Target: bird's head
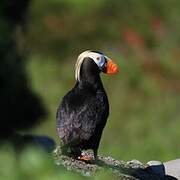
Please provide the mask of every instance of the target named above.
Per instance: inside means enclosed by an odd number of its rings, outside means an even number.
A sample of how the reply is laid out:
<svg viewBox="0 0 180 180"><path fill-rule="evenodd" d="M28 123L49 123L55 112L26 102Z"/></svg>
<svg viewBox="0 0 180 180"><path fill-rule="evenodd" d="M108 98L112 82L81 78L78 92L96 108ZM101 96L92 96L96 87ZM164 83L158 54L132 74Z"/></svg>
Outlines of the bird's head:
<svg viewBox="0 0 180 180"><path fill-rule="evenodd" d="M89 51L85 51L79 55L75 66L75 77L77 81L80 81L81 77L80 76L81 67L84 61L92 61L90 62L94 64L93 65L97 67L99 72L102 72L108 74L114 74L118 72L119 70L117 65L109 58L102 53L101 52L88 50Z"/></svg>

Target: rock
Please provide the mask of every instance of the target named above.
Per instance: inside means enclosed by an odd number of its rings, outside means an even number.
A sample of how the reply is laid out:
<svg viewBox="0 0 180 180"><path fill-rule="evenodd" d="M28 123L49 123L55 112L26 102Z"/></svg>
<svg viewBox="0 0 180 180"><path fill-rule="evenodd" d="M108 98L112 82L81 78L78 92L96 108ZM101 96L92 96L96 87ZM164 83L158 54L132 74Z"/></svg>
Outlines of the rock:
<svg viewBox="0 0 180 180"><path fill-rule="evenodd" d="M153 171L153 172L157 174L163 179L180 179L180 159L176 159L174 160L173 160L166 162L163 163L159 161L150 161L147 163L149 166L148 168Z"/></svg>
<svg viewBox="0 0 180 180"><path fill-rule="evenodd" d="M97 173L104 170L109 171L113 176L118 177L115 179L124 179L133 180L137 179L148 180L158 180L162 179L162 175L161 177L151 169L149 167L147 164L144 164L137 160L135 160L128 162L123 161L119 160L116 160L109 156L108 157L98 156L98 160L97 161L85 162L78 160L74 159L74 158L63 155L62 156L61 152L59 145L55 150L54 152L54 156L56 165L61 166L63 166L68 170L72 171L77 172L84 176L93 176ZM90 154L88 155L92 155L92 153L88 152L85 152ZM163 179L167 179L165 178L163 178Z"/></svg>
<svg viewBox="0 0 180 180"><path fill-rule="evenodd" d="M175 178L180 179L180 159L175 159L177 160L172 160L164 163L165 173L170 176Z"/></svg>
<svg viewBox="0 0 180 180"><path fill-rule="evenodd" d="M146 163L150 166L162 165L162 162L160 161L152 160Z"/></svg>
<svg viewBox="0 0 180 180"><path fill-rule="evenodd" d="M162 162L153 160L154 161L150 161L146 163L150 166L148 168L150 169L155 173L161 177L162 179L165 178L165 170L164 166Z"/></svg>

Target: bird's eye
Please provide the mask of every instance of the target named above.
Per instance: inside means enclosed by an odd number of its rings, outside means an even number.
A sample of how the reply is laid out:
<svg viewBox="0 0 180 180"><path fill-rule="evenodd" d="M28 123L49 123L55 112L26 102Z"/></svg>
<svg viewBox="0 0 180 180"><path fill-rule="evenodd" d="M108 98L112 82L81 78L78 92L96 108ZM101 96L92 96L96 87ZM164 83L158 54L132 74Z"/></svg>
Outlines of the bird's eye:
<svg viewBox="0 0 180 180"><path fill-rule="evenodd" d="M100 59L100 57L95 58L99 61Z"/></svg>

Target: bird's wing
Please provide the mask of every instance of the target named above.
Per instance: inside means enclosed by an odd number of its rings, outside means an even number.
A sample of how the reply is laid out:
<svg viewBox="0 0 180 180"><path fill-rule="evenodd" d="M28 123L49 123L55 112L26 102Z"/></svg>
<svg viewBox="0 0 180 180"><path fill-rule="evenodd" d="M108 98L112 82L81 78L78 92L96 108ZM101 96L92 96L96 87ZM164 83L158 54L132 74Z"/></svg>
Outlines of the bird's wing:
<svg viewBox="0 0 180 180"><path fill-rule="evenodd" d="M67 141L85 140L87 140L93 135L96 128L98 124L105 124L107 119L106 114L105 112L107 107L104 104L103 100L101 100L97 101L97 99L93 97L82 97L80 94L79 98L76 94L76 99L73 99L73 94L71 94L64 97L57 114L57 127L59 135L62 138L67 139Z"/></svg>
<svg viewBox="0 0 180 180"><path fill-rule="evenodd" d="M102 117L104 117L103 112L104 114L104 106L99 102L93 99L89 102L89 103L85 105L77 115L77 119L79 123L80 125L81 123L81 133L83 136L83 138L87 140L93 135L96 128L98 124L102 123L106 123L105 122L101 122L105 119ZM106 118L105 120L106 121Z"/></svg>

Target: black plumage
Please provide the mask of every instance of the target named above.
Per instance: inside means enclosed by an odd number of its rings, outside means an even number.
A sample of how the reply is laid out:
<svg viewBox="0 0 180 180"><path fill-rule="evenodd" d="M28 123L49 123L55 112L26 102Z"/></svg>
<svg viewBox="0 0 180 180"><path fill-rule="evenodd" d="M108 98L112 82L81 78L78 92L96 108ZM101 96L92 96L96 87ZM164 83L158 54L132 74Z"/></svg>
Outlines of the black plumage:
<svg viewBox="0 0 180 180"><path fill-rule="evenodd" d="M64 96L60 105L57 111L57 131L61 141L62 152L65 154L69 154L77 158L77 157L81 156L81 150L92 149L94 152L94 157L97 158L97 152L99 145L103 129L106 123L109 113L109 102L100 77L100 72L104 69L100 69L93 59L89 57L85 57L80 68L80 80L78 80L73 88ZM106 63L106 59L105 60L104 64Z"/></svg>

